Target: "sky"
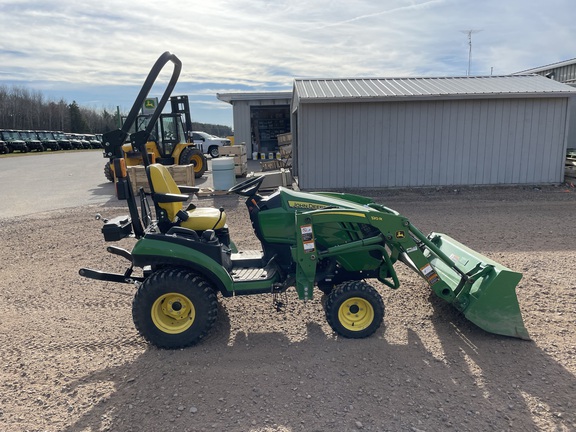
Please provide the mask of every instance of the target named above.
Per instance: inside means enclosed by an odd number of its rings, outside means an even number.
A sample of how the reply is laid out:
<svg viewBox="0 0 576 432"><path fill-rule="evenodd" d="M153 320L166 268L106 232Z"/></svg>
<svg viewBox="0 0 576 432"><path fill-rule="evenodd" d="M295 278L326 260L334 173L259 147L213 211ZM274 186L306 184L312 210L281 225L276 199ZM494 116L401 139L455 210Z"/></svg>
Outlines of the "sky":
<svg viewBox="0 0 576 432"><path fill-rule="evenodd" d="M175 54L184 64L174 94L188 94L194 121L232 126L232 106L215 98L217 93L291 91L295 78L397 77L488 75L508 74L575 58L576 0L224 0L152 1L100 0L96 2L79 2L75 0L0 0L0 86L20 86L39 91L49 100L73 102L90 109L128 112L153 63L165 50ZM166 66L150 96L159 96L172 71L171 66Z"/></svg>

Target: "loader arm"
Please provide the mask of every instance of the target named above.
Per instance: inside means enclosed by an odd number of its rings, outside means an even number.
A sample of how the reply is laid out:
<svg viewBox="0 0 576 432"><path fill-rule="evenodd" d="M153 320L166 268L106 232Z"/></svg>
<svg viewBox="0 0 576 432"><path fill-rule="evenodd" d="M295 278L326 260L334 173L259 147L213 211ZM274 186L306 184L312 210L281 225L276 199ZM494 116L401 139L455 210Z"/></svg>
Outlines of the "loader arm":
<svg viewBox="0 0 576 432"><path fill-rule="evenodd" d="M381 282L393 289L399 288L400 284L393 265L403 248L417 247L415 241L406 234L409 223L407 219L392 213L382 213L364 206L348 209L335 209L331 208L295 213L296 243L291 249L293 259L296 264L296 289L301 299L311 299L316 275L316 270L319 260L335 257L346 265L360 265L357 261L363 261L363 257L375 250L381 258L373 267L364 270L371 270ZM333 223L346 224L361 224L372 225L380 231L378 235L345 242L327 247L321 248L315 237L315 227ZM400 249L394 247L394 238L403 245ZM428 261L423 257L415 257L416 262ZM342 258L345 256L356 256L358 260Z"/></svg>
<svg viewBox="0 0 576 432"><path fill-rule="evenodd" d="M351 254L362 254L376 250L381 256L377 277L382 283L394 289L400 286L393 264L399 260L420 275L428 284L436 295L451 304L473 323L490 332L529 340L528 333L524 326L515 290L522 276L443 234L435 233L426 236L410 223L408 219L392 209L372 202L363 203L356 201L359 205L348 208L329 208L295 213L296 245L292 247L292 256L296 264L296 287L299 297L304 300L311 299L319 260ZM315 234L316 227L335 222L342 223L369 224L378 229L379 235L346 242L320 249Z"/></svg>

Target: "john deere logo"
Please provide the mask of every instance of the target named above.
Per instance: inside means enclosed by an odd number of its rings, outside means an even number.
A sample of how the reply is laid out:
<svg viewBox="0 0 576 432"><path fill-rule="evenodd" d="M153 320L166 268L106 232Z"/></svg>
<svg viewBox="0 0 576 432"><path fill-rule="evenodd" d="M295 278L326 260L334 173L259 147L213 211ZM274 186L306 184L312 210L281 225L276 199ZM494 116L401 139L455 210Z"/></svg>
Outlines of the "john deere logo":
<svg viewBox="0 0 576 432"><path fill-rule="evenodd" d="M145 102L144 107L147 108L155 108L156 102L155 104L155 100L151 99L146 99Z"/></svg>
<svg viewBox="0 0 576 432"><path fill-rule="evenodd" d="M405 232L403 231L396 231L395 235L397 239L401 239L405 238Z"/></svg>
<svg viewBox="0 0 576 432"><path fill-rule="evenodd" d="M309 209L311 210L322 209L328 206L324 204L315 203L307 202L294 201L290 200L288 202L289 207L293 208L302 209Z"/></svg>

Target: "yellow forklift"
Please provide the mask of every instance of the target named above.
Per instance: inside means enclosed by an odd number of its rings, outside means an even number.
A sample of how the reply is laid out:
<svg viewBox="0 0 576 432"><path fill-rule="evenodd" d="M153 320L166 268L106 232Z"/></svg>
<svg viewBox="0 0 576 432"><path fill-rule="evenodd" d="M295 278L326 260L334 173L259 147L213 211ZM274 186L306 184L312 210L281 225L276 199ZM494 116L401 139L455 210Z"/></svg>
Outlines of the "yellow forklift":
<svg viewBox="0 0 576 432"><path fill-rule="evenodd" d="M104 168L104 174L108 180L114 182L115 177L114 168L114 158L124 158L126 166L143 165L142 153L128 140L130 134L145 130L151 121L156 122L146 146L148 157L150 163L159 163L163 165L193 165L195 178L201 178L207 168L207 158L190 140L192 126L188 98L184 95L170 97L171 113L163 113L158 116L150 114L138 114L132 112L123 120L123 128L104 134L103 139L104 157L109 159ZM150 99L146 99L143 103L149 103ZM125 125L130 130L124 130Z"/></svg>

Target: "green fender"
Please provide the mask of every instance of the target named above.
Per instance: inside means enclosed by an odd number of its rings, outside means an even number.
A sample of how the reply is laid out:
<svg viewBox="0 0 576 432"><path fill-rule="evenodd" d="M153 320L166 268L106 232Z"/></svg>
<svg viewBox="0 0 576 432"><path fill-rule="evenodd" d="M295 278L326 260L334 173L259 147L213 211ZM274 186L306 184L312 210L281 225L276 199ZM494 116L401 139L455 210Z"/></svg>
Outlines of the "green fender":
<svg viewBox="0 0 576 432"><path fill-rule="evenodd" d="M224 296L230 296L233 291L233 281L230 275L222 265L204 253L186 246L172 242L144 237L138 241L132 251L132 258L135 265L139 267L143 267L147 265L171 265L187 267L192 269L203 275L213 283L214 283Z"/></svg>

